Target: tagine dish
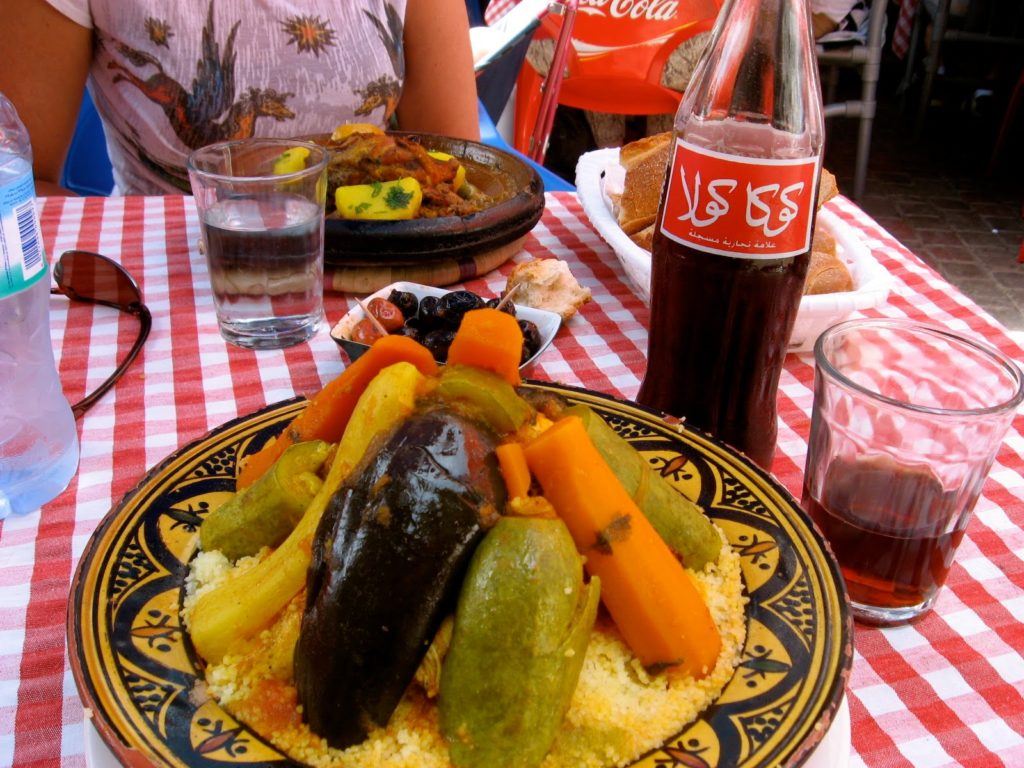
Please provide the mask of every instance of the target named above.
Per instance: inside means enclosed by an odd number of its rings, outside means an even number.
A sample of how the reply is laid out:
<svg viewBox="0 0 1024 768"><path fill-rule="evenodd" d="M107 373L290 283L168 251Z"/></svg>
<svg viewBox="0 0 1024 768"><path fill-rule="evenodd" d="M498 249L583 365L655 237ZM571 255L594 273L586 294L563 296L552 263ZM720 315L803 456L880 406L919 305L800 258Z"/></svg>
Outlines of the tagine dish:
<svg viewBox="0 0 1024 768"><path fill-rule="evenodd" d="M325 228L325 262L340 268L389 267L395 269L417 267L419 271L376 283L372 288L354 277L334 287L355 292L371 291L396 279L416 279L425 266L442 264L455 274L472 275L498 266L515 253L522 238L536 225L544 210L544 186L536 171L516 156L481 143L433 134L386 132L371 126L349 125L309 139L330 149Z"/></svg>

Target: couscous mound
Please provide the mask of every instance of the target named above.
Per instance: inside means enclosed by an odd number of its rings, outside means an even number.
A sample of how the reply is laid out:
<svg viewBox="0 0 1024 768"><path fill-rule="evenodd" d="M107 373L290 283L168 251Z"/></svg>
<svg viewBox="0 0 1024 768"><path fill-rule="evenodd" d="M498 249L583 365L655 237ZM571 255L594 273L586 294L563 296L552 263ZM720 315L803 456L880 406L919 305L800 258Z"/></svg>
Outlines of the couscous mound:
<svg viewBox="0 0 1024 768"><path fill-rule="evenodd" d="M715 668L701 680L667 674L649 675L632 654L607 616L599 616L588 646L582 672L568 712L542 768L608 768L627 764L676 734L718 697L740 660L745 636L744 597L739 556L724 545L718 560L697 573L691 571L721 635L722 650ZM304 591L290 602L271 627L206 669L207 690L224 708L290 757L309 766L341 768L450 768L448 749L439 729L437 708L416 683L411 684L386 728L373 730L364 742L344 750L333 749L305 725L291 678L292 654L305 600ZM187 582L183 615L187 627L196 596L254 566L266 553L241 560L233 567L218 551L195 557Z"/></svg>

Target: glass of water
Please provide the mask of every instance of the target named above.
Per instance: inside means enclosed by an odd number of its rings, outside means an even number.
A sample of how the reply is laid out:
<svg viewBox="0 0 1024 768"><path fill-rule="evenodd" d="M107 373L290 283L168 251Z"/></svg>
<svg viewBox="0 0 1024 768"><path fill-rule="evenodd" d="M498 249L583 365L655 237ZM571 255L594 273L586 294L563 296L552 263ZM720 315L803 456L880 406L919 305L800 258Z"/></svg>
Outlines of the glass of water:
<svg viewBox="0 0 1024 768"><path fill-rule="evenodd" d="M324 211L328 154L324 148L302 141L270 139L250 139L212 144L191 153L187 167L201 222L202 240L209 271L220 332L228 342L251 349L278 349L305 341L317 331L323 318Z"/></svg>

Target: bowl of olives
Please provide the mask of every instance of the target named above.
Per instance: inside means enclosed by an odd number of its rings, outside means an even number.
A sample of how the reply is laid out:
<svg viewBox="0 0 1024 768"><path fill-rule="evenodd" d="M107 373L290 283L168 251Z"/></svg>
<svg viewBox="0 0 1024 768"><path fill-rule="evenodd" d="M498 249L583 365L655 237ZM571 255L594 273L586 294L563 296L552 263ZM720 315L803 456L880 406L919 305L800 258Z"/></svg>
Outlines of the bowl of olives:
<svg viewBox="0 0 1024 768"><path fill-rule="evenodd" d="M332 329L331 336L353 361L357 359L383 332L409 336L428 348L439 363L446 362L449 347L464 314L471 310L500 305L500 297L485 298L467 290L450 290L408 282L395 282L366 297L360 305L349 311ZM556 313L515 304L509 300L500 309L516 317L523 332L524 342L520 369L533 363L552 341L561 323L561 317ZM365 316L368 310L376 322Z"/></svg>

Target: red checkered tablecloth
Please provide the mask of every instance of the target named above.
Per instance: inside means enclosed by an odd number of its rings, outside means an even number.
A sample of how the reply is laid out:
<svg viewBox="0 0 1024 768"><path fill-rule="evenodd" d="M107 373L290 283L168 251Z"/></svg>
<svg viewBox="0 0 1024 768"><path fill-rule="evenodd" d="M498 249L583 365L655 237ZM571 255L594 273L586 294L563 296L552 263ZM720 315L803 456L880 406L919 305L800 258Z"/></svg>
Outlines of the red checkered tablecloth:
<svg viewBox="0 0 1024 768"><path fill-rule="evenodd" d="M517 4L518 0L492 0L488 4L484 12L484 20L488 25L493 24L502 17Z"/></svg>
<svg viewBox="0 0 1024 768"><path fill-rule="evenodd" d="M0 522L0 766L84 765L83 712L67 663L64 620L71 576L88 537L108 510L152 467L171 452L227 420L299 393L312 393L342 370L345 363L325 329L309 343L282 351L252 352L228 346L217 332L204 259L197 253L198 225L192 200L185 197L46 199L40 209L47 250L53 255L72 247L99 251L121 261L139 281L154 318L150 339L125 378L80 421L81 468L66 492L38 512ZM856 654L849 686L855 766L1024 766L1024 422L1019 417L998 457L936 610L917 625L887 630L856 627ZM594 292L594 300L563 330L531 375L633 397L645 367L647 309L631 290L613 252L592 229L573 193L548 194L546 211L519 258L555 257L567 260L573 273ZM856 230L896 280L890 299L878 312L893 317L910 316L982 336L1019 361L1024 354L993 319L904 248L855 206L840 198L829 206ZM51 306L57 364L69 398L75 400L105 378L135 337L136 321L112 310L71 303L57 296ZM813 367L809 355L788 357L779 395L780 432L774 472L794 494L799 494L812 398ZM490 296L503 286L510 266L467 285ZM327 297L328 321L335 322L353 302L347 296Z"/></svg>

